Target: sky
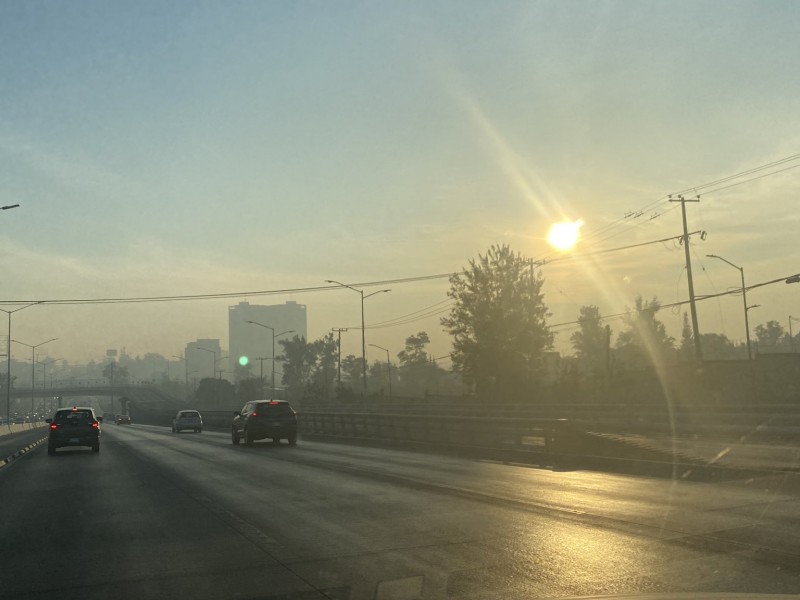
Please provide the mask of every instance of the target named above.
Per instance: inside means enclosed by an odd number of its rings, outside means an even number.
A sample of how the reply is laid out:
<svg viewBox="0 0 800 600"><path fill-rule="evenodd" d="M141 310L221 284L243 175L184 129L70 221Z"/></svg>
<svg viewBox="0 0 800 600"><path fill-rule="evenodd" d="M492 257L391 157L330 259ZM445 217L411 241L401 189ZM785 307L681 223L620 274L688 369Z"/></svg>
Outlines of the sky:
<svg viewBox="0 0 800 600"><path fill-rule="evenodd" d="M552 325L574 322L582 305L596 304L604 316L623 312L639 294L670 303L688 298L683 248L675 240L597 255L587 254L681 235L680 205L666 201L669 194L697 195L692 188L800 153L799 5L793 1L515 1L303 2L107 1L43 2L0 2L0 204L21 207L0 212L0 307L12 311L26 301L231 293L228 299L159 303L33 306L13 315L12 338L32 345L56 337L41 354L77 362L103 359L108 348L176 356L190 340L219 337L227 347L227 307L242 301L270 304L293 300L308 306L308 336L318 338L337 326L353 328L342 337L343 352L360 355L360 297L347 289L256 295L249 292L319 287L327 278L353 284L457 273L495 243L541 261ZM705 230L691 240L696 295L717 293L739 285L739 272L706 254L717 254L744 268L748 286L800 272L797 238L800 169L791 169L721 190L722 185L701 188L700 202L687 204L689 231ZM434 356L446 356L452 347L438 320L448 310L446 277L365 288L393 290L365 300L367 327L367 341L400 352L407 336L426 330ZM797 314L800 288L780 283L751 291L751 326ZM740 295L698 303L699 330L745 340ZM550 224L581 218L583 239L570 253L558 253L544 240ZM665 309L658 314L674 337L680 337L681 310ZM571 325L557 326L555 349L569 355ZM30 349L14 344L14 357L28 357ZM800 165L795 159L771 171Z"/></svg>

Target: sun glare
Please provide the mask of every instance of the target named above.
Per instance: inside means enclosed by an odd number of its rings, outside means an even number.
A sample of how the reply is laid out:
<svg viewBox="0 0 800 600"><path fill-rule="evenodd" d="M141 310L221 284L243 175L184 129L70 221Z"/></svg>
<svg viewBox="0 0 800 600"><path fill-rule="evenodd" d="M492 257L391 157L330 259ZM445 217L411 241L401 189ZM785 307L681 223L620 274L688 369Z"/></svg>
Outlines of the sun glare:
<svg viewBox="0 0 800 600"><path fill-rule="evenodd" d="M555 248L562 251L568 250L575 246L579 239L579 228L583 225L583 221L579 219L575 221L567 221L553 224L550 228L547 235L547 241Z"/></svg>

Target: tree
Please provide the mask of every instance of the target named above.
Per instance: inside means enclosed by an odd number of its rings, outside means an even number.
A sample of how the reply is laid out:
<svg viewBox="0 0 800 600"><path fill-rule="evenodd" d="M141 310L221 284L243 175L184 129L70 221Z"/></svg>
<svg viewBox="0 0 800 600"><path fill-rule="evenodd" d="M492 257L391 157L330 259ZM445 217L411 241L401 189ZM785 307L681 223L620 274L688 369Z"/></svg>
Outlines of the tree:
<svg viewBox="0 0 800 600"><path fill-rule="evenodd" d="M120 366L113 362L112 362L105 365L102 372L102 376L109 380L110 383L117 384L126 383L128 379L128 369L124 366Z"/></svg>
<svg viewBox="0 0 800 600"><path fill-rule="evenodd" d="M206 378L202 378L194 395L201 406L222 408L236 404L236 395L234 386L226 379Z"/></svg>
<svg viewBox="0 0 800 600"><path fill-rule="evenodd" d="M327 399L332 393L337 376L338 343L332 332L314 341L311 346L311 355L313 362L309 380L306 386L306 394L316 399Z"/></svg>
<svg viewBox="0 0 800 600"><path fill-rule="evenodd" d="M573 333L570 339L577 357L581 364L583 371L592 377L598 377L604 374L607 357L607 349L609 332L602 326L599 308L593 305L581 306L578 321L579 329Z"/></svg>
<svg viewBox="0 0 800 600"><path fill-rule="evenodd" d="M307 382L314 362L314 358L312 350L307 343L304 337L295 336L289 340L279 340L279 344L283 347L283 353L280 358L284 361L283 368L282 383L287 389L290 400L297 400L302 398L305 383Z"/></svg>
<svg viewBox="0 0 800 600"><path fill-rule="evenodd" d="M549 314L542 295L543 278L540 273L533 275L531 262L504 245L491 247L485 255L469 261L469 267L450 277L451 287L447 294L454 302L450 315L441 319L441 323L453 337L453 368L462 374L464 381L482 395L494 392L498 398L514 398L526 395L544 370L543 359L545 351L552 346L553 337L546 324L546 318Z"/></svg>
<svg viewBox="0 0 800 600"><path fill-rule="evenodd" d="M405 341L405 349L398 353L399 369L393 372L392 384L396 393L410 395L423 395L427 392L436 388L446 372L436 365L425 349L430 340L426 332L422 331L414 335L407 337ZM385 374L382 381L386 380Z"/></svg>
<svg viewBox="0 0 800 600"><path fill-rule="evenodd" d="M238 400L243 403L263 398L264 396L262 392L261 382L261 378L247 378L239 381L237 392Z"/></svg>
<svg viewBox="0 0 800 600"><path fill-rule="evenodd" d="M660 303L656 297L646 303L641 296L637 296L634 307L629 314L624 317L624 321L628 329L619 334L616 344L618 362L629 368L639 369L668 360L674 349L674 339L666 333L665 325L656 319L656 314L660 309Z"/></svg>
<svg viewBox="0 0 800 600"><path fill-rule="evenodd" d="M759 352L778 352L790 348L788 337L779 321L771 320L764 324L759 325L755 328L755 332L758 342L758 348Z"/></svg>
<svg viewBox="0 0 800 600"><path fill-rule="evenodd" d="M390 370L390 366L386 361L380 360L376 360L368 367L368 381L369 389L374 392L378 392L382 395L388 395L389 391L389 377L395 377L396 369ZM393 386L393 394L398 391ZM394 380L391 385L394 386Z"/></svg>
<svg viewBox="0 0 800 600"><path fill-rule="evenodd" d="M362 357L357 357L351 354L344 357L341 361L341 368L344 375L346 383L354 390L358 389L362 389L363 365L363 361Z"/></svg>
<svg viewBox="0 0 800 600"><path fill-rule="evenodd" d="M251 379L255 376L252 371L253 365L249 362L244 365L241 364L237 361L234 366L234 377L235 381L241 382L245 380Z"/></svg>
<svg viewBox="0 0 800 600"><path fill-rule="evenodd" d="M313 399L326 399L331 395L337 375L336 362L338 354L338 346L333 334L329 334L311 343L307 343L304 338L295 337L291 340L279 340L284 349L283 357L284 362L283 381L291 398L296 400L305 397Z"/></svg>
<svg viewBox="0 0 800 600"><path fill-rule="evenodd" d="M397 354L401 366L408 367L414 365L424 364L428 362L428 355L424 348L430 341L428 335L424 330L414 335L407 337L405 341L405 349Z"/></svg>
<svg viewBox="0 0 800 600"><path fill-rule="evenodd" d="M722 360L734 358L739 354L736 347L732 341L723 334L712 333L700 334L704 360ZM746 346L745 351L741 357L746 359Z"/></svg>

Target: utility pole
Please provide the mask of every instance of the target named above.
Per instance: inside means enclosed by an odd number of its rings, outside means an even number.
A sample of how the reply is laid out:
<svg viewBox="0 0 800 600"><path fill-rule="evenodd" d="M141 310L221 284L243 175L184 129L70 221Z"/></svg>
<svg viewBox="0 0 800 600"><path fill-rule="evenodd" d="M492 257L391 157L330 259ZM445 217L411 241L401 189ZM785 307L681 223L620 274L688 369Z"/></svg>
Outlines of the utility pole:
<svg viewBox="0 0 800 600"><path fill-rule="evenodd" d="M337 372L337 382L340 386L341 382L341 332L346 332L349 330L346 328L332 328L332 331L338 333L337 352L337 365L338 363Z"/></svg>
<svg viewBox="0 0 800 600"><path fill-rule="evenodd" d="M682 240L684 245L688 284L690 308L693 332L695 351L695 358L698 362L702 360L702 350L697 315L692 272L689 244L689 239L685 203L688 202L700 202L700 197L685 199L681 194L676 198L669 197L669 202L680 202L682 210L683 236Z"/></svg>

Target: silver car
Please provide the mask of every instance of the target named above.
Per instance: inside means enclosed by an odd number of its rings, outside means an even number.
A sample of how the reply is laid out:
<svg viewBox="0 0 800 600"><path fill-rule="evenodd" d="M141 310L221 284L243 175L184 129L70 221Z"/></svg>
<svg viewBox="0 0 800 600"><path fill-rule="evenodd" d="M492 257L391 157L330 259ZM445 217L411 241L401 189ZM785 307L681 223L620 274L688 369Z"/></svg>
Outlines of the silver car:
<svg viewBox="0 0 800 600"><path fill-rule="evenodd" d="M182 410L177 413L173 420L172 427L172 432L177 433L183 430L193 430L197 433L202 432L203 423L202 418L199 412L195 410Z"/></svg>

